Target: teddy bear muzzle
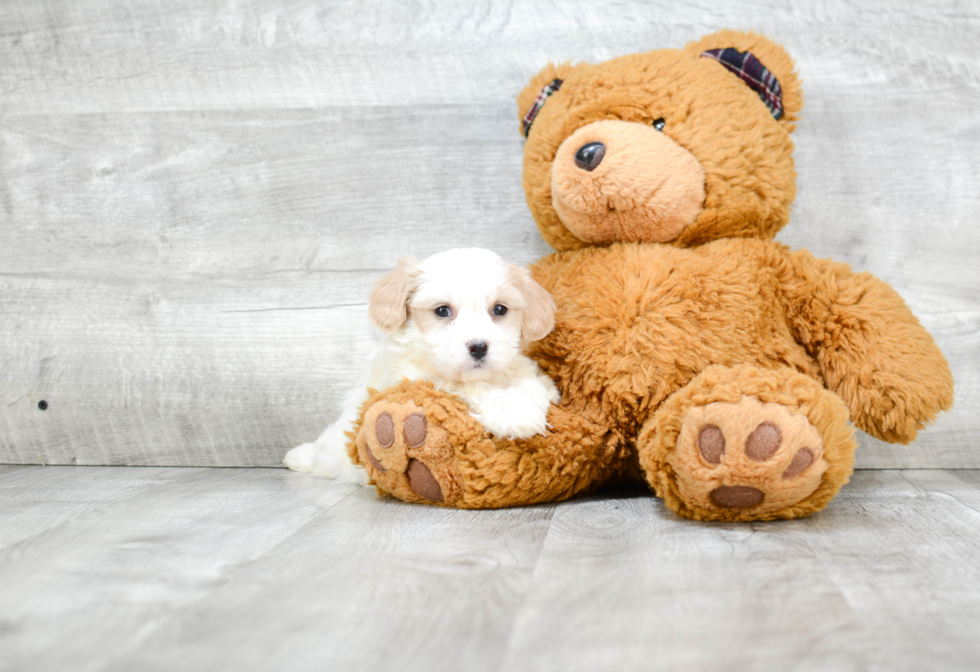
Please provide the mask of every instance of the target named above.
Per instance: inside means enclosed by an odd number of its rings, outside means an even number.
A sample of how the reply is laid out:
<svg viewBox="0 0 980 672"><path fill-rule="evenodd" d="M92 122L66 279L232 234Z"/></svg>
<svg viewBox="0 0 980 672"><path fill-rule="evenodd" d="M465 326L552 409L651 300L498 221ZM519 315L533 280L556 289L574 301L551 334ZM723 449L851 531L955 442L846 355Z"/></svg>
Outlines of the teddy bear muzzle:
<svg viewBox="0 0 980 672"><path fill-rule="evenodd" d="M610 244L614 242L666 242L676 238L695 221L703 209L705 196L705 172L699 161L687 150L661 131L642 123L617 120L601 120L579 128L560 145L552 167L552 203L563 224L581 241L592 244Z"/></svg>

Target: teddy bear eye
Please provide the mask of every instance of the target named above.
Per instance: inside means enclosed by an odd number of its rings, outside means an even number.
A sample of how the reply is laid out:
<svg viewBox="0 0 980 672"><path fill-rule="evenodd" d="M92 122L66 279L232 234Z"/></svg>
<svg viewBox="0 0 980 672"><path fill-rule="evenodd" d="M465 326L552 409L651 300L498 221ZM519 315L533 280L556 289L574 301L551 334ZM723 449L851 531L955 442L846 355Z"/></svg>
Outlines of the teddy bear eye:
<svg viewBox="0 0 980 672"><path fill-rule="evenodd" d="M451 317L452 314L451 307L444 305L437 307L434 311L437 316L441 318L446 318Z"/></svg>
<svg viewBox="0 0 980 672"><path fill-rule="evenodd" d="M493 314L496 316L503 316L508 312L508 308L505 306L500 304L494 305Z"/></svg>
<svg viewBox="0 0 980 672"><path fill-rule="evenodd" d="M665 119L661 117L662 118L658 118L652 122L652 126L657 130L663 132L665 125Z"/></svg>

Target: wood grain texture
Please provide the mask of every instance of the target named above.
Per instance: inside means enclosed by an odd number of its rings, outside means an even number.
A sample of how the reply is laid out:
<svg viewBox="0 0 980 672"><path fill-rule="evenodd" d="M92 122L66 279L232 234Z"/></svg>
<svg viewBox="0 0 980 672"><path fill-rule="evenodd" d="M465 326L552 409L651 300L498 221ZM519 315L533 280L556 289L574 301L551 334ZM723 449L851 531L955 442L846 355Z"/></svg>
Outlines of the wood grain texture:
<svg viewBox="0 0 980 672"><path fill-rule="evenodd" d="M311 439L330 421L376 337L366 321L365 297L372 282L404 255L424 256L452 246L484 245L521 264L548 253L528 213L520 184L521 150L513 100L528 78L550 60L600 60L649 48L674 47L721 27L753 28L782 41L797 61L807 98L796 140L799 192L792 221L779 240L871 271L896 287L944 349L956 377L956 406L910 447L895 447L862 435L857 461L863 467L980 467L975 437L980 433L980 229L974 223L980 208L980 65L974 53L980 34L980 5L951 1L685 4L634 0L558 2L247 2L38 0L0 3L0 391L0 463L274 466L290 446Z"/></svg>
<svg viewBox="0 0 980 672"><path fill-rule="evenodd" d="M805 520L750 524L706 524L679 519L641 489L612 491L562 504L493 511L459 511L397 502L363 489L274 469L17 467L0 472L0 668L9 672L63 670L406 670L483 672L521 670L814 670L973 671L980 659L975 625L980 617L980 471L859 471L826 510Z"/></svg>
<svg viewBox="0 0 980 672"><path fill-rule="evenodd" d="M298 479L283 478L285 471L100 468L80 471L63 468L3 475L1 483L3 508L15 514L3 517L3 544L0 550L3 580L0 596L2 669L103 669L107 660L128 654L175 611L195 603L223 583L229 572L260 557L357 487L335 483L314 488ZM95 640L108 656L100 661L85 653Z"/></svg>

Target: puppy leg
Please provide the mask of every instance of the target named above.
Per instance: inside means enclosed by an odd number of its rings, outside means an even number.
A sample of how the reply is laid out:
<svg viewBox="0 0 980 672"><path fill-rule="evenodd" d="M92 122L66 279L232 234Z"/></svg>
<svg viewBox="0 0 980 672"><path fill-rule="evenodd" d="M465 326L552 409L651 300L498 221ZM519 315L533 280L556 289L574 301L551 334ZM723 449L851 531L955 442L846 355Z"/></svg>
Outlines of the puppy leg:
<svg viewBox="0 0 980 672"><path fill-rule="evenodd" d="M363 386L350 391L345 398L340 418L326 428L314 442L303 444L292 449L288 452L283 461L288 468L296 471L311 472L314 476L362 485L366 485L369 479L365 469L352 463L347 452L347 431L352 429L358 418L358 409L367 397L367 390Z"/></svg>
<svg viewBox="0 0 980 672"><path fill-rule="evenodd" d="M547 432L547 416L550 405L559 401L559 395L552 381L544 376L538 377L516 379L508 388L496 388L489 390L475 399L470 400L471 414L482 423L488 431L498 437L510 439L523 439Z"/></svg>
<svg viewBox="0 0 980 672"><path fill-rule="evenodd" d="M313 450L315 454L315 462L311 471L313 476L324 478L331 478L343 482L354 483L360 485L367 485L369 478L364 468L353 464L350 460L347 449L347 440L346 431L352 428L357 419L357 412L350 414L343 414L339 420L329 426L313 444Z"/></svg>

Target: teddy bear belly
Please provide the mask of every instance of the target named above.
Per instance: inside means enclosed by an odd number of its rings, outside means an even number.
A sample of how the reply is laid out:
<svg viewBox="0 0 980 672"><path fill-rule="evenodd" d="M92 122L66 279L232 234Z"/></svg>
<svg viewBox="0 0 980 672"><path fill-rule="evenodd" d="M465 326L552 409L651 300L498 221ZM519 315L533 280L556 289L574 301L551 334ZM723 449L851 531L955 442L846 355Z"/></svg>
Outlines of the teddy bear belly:
<svg viewBox="0 0 980 672"><path fill-rule="evenodd" d="M536 279L553 294L557 307L555 331L531 347L531 354L558 383L563 406L594 421L634 435L660 403L710 365L748 364L764 368L790 367L820 380L818 365L794 339L780 301L779 283L772 269L772 254L780 254L777 245L763 241L725 240L686 250L657 244L624 244L560 253L544 258L533 271Z"/></svg>

